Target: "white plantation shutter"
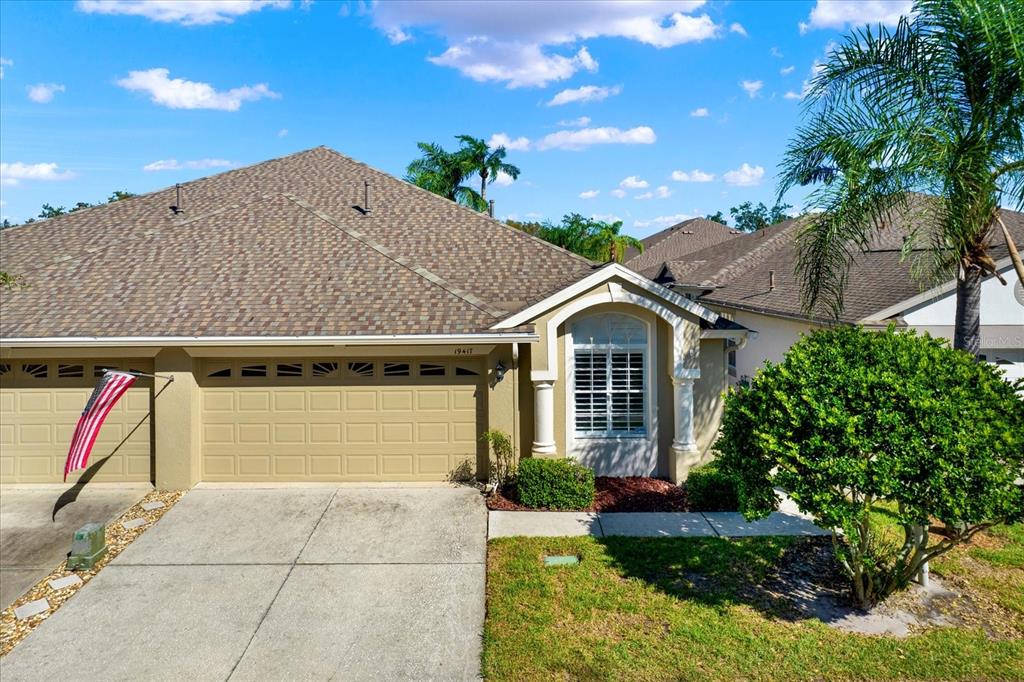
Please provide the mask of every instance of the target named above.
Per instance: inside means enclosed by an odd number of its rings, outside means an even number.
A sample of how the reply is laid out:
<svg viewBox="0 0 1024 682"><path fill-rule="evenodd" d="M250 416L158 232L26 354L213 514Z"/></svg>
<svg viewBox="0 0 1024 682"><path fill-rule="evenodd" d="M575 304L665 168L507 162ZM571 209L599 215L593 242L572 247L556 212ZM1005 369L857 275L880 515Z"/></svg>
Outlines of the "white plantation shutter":
<svg viewBox="0 0 1024 682"><path fill-rule="evenodd" d="M646 372L646 329L644 325L626 316L605 314L589 318L573 326L574 387L575 429L576 435L593 437L646 434L646 403L647 399Z"/></svg>

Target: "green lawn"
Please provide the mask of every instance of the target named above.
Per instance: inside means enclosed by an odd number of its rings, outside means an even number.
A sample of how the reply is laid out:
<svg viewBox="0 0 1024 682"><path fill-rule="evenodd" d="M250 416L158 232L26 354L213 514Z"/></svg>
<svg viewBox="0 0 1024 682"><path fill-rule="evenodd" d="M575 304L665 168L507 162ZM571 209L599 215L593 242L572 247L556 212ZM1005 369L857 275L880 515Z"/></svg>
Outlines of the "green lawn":
<svg viewBox="0 0 1024 682"><path fill-rule="evenodd" d="M719 539L627 538L509 538L490 541L488 564L488 606L484 645L484 674L490 680L618 679L1024 679L1024 638L991 641L981 630L943 628L905 639L870 637L840 632L817 621L781 619L770 604L745 597L744 585L757 584L794 540L786 538ZM958 570L979 594L987 594L1007 608L1024 610L1023 528L1006 529L983 545L956 550L935 573ZM543 568L541 558L543 554L579 554L581 562L577 567Z"/></svg>

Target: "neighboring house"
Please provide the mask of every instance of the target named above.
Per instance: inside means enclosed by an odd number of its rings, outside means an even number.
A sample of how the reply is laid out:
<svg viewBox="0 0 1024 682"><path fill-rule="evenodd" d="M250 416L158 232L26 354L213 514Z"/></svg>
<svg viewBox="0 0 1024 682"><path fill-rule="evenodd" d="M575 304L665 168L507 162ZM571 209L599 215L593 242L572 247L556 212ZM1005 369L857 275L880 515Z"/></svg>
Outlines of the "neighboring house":
<svg viewBox="0 0 1024 682"><path fill-rule="evenodd" d="M735 381L753 376L766 360L778 362L793 343L806 331L834 323L826 313L807 317L801 307L800 282L795 272L797 256L794 240L801 224L796 218L751 234L746 234L678 259L672 252L661 253L657 245L643 255L661 262L654 270L646 270L653 279L720 312L741 325L757 332L756 341L730 349L730 376ZM844 295L844 309L839 322L881 328L894 324L952 340L955 311L955 280L924 290L911 271L912 258L901 259L901 247L912 225L913 210L891 221L853 261ZM981 318L982 356L1003 368L1010 379L1024 376L1024 295L1000 232L990 235L991 253L1007 286L992 276L983 281ZM1024 214L1003 210L1001 214L1017 245L1024 244Z"/></svg>
<svg viewBox="0 0 1024 682"><path fill-rule="evenodd" d="M720 223L702 218L692 218L668 227L641 240L644 247L643 253L632 247L627 249L624 255L624 264L635 271L652 278L658 274L664 261L680 259L690 254L723 242L743 233Z"/></svg>
<svg viewBox="0 0 1024 682"><path fill-rule="evenodd" d="M321 147L152 193L0 232L0 269L22 276L26 287L0 291L0 481L6 483L59 482L72 431L96 378L107 366L158 374L137 384L110 414L83 479L154 482L159 488L186 488L200 481L382 481L439 480L466 474L486 475L487 449L479 436L488 428L509 432L520 455L576 456L602 474L667 475L678 481L706 452L716 432L725 377L725 343L744 339L748 332L705 307L618 264L601 266Z"/></svg>

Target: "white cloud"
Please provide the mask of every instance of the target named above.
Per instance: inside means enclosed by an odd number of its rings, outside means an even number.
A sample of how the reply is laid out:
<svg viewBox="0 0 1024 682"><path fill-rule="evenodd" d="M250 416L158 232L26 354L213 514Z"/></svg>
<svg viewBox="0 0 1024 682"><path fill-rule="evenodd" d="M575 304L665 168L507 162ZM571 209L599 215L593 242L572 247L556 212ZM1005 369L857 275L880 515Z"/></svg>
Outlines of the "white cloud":
<svg viewBox="0 0 1024 682"><path fill-rule="evenodd" d="M714 174L707 173L698 169L695 169L688 173L684 171L678 170L673 171L670 176L673 181L680 182L706 183L714 180Z"/></svg>
<svg viewBox="0 0 1024 682"><path fill-rule="evenodd" d="M538 2L525 3L514 0L499 0L483 3L452 2L448 0L391 0L372 4L373 24L394 43L412 40L417 28L442 36L448 45L441 56L429 59L435 64L451 67L476 80L503 82L509 87L544 86L552 82L567 79L580 70L596 71L597 63L584 48L573 54L564 52L565 46L600 37L619 37L662 48L709 39L720 35L722 28L706 14L692 15L706 0L675 0L660 2L601 1L595 0L568 3ZM561 53L552 48L563 48Z"/></svg>
<svg viewBox="0 0 1024 682"><path fill-rule="evenodd" d="M603 144L653 144L656 140L656 136L652 128L644 125L624 130L612 127L586 128L560 131L546 135L536 145L539 150L545 150L554 148L568 150L582 150L592 145Z"/></svg>
<svg viewBox="0 0 1024 682"><path fill-rule="evenodd" d="M584 191L579 194L579 198L584 199L591 199L597 197L599 194L599 190L593 189Z"/></svg>
<svg viewBox="0 0 1024 682"><path fill-rule="evenodd" d="M503 146L508 150L525 151L529 149L530 143L529 139L521 136L514 139L502 132L493 134L488 142L488 146L492 149Z"/></svg>
<svg viewBox="0 0 1024 682"><path fill-rule="evenodd" d="M7 58L0 57L0 79L3 79L4 73L4 66L13 66L14 62Z"/></svg>
<svg viewBox="0 0 1024 682"><path fill-rule="evenodd" d="M672 192L667 186L661 185L656 188L655 192L655 196L660 199L665 199L671 196Z"/></svg>
<svg viewBox="0 0 1024 682"><path fill-rule="evenodd" d="M503 171L499 171L496 177L491 182L491 184L499 186L508 186L512 185L516 181L511 176Z"/></svg>
<svg viewBox="0 0 1024 682"><path fill-rule="evenodd" d="M790 74L794 72L795 68L795 66L791 65L792 66L785 67L780 69L780 74L785 76Z"/></svg>
<svg viewBox="0 0 1024 682"><path fill-rule="evenodd" d="M784 55L777 46L773 46L770 50L770 55L773 57L782 59Z"/></svg>
<svg viewBox="0 0 1024 682"><path fill-rule="evenodd" d="M156 68L142 71L130 71L128 77L117 80L119 86L132 91L140 91L148 93L152 102L174 109L210 109L226 111L237 111L243 102L259 100L265 98L280 98L279 94L270 90L268 86L264 83L251 86L247 85L224 91L218 91L208 83L190 81L178 78L170 80L168 68Z"/></svg>
<svg viewBox="0 0 1024 682"><path fill-rule="evenodd" d="M239 163L223 159L207 158L206 159L190 160L180 162L175 159L159 160L143 166L143 170L148 172L168 170L187 170L218 168L229 168L238 166Z"/></svg>
<svg viewBox="0 0 1024 682"><path fill-rule="evenodd" d="M0 163L0 184L11 186L18 185L22 180L35 181L59 181L72 179L76 176L70 171L60 171L58 163L46 163L26 164L21 162L7 163Z"/></svg>
<svg viewBox="0 0 1024 682"><path fill-rule="evenodd" d="M609 192L613 196L620 199L626 196L626 191L621 189L614 189Z"/></svg>
<svg viewBox="0 0 1024 682"><path fill-rule="evenodd" d="M49 83L41 83L29 86L26 88L29 100L38 103L50 103L53 99L56 92L65 92L65 87L63 84Z"/></svg>
<svg viewBox="0 0 1024 682"><path fill-rule="evenodd" d="M708 117L710 114L708 107L700 107L690 112L690 117Z"/></svg>
<svg viewBox="0 0 1024 682"><path fill-rule="evenodd" d="M186 26L233 22L236 18L252 12L257 12L265 8L284 9L291 7L291 0L82 0L78 0L76 7L79 11L92 14L140 16L160 23L178 23Z"/></svg>
<svg viewBox="0 0 1024 682"><path fill-rule="evenodd" d="M843 29L850 25L867 25L882 24L895 26L901 16L910 15L914 3L910 0L862 0L858 2L838 2L830 0L817 0L806 22L799 22L800 33L804 34L810 30L824 28Z"/></svg>
<svg viewBox="0 0 1024 682"><path fill-rule="evenodd" d="M648 200L654 197L654 193L649 191L636 196L635 199L640 200Z"/></svg>
<svg viewBox="0 0 1024 682"><path fill-rule="evenodd" d="M730 32L736 33L744 37L748 37L748 34L745 28L738 22L733 22L735 23L730 24L729 29Z"/></svg>
<svg viewBox="0 0 1024 682"><path fill-rule="evenodd" d="M783 95L784 99L791 100L800 100L803 96L799 93L792 91L788 91Z"/></svg>
<svg viewBox="0 0 1024 682"><path fill-rule="evenodd" d="M604 222L612 223L617 222L623 220L620 216L613 214L593 214L590 216L591 220L596 220Z"/></svg>
<svg viewBox="0 0 1024 682"><path fill-rule="evenodd" d="M286 128L282 128L282 129L278 131L277 136L281 138L285 137L289 134L289 130Z"/></svg>
<svg viewBox="0 0 1024 682"><path fill-rule="evenodd" d="M618 95L621 91L621 86L612 86L612 87L588 85L577 88L563 90L555 95L551 100L547 102L547 106L558 106L568 104L574 102L587 102L600 101L612 96Z"/></svg>
<svg viewBox="0 0 1024 682"><path fill-rule="evenodd" d="M586 116L580 116L580 117L573 119L559 121L557 125L564 127L587 127L591 122L591 118Z"/></svg>
<svg viewBox="0 0 1024 682"><path fill-rule="evenodd" d="M634 227L643 228L651 227L664 228L695 217L695 216L680 213L672 215L660 216L646 220L638 220L633 223Z"/></svg>
<svg viewBox="0 0 1024 682"><path fill-rule="evenodd" d="M726 172L723 176L725 182L731 185L742 186L755 186L760 184L763 178L765 171L763 167L759 166L751 166L747 163L743 163L740 168Z"/></svg>
<svg viewBox="0 0 1024 682"><path fill-rule="evenodd" d="M756 81L744 80L740 82L741 88L747 93L750 98L756 97L764 85L763 81L758 80Z"/></svg>
<svg viewBox="0 0 1024 682"><path fill-rule="evenodd" d="M637 176L633 175L625 178L619 183L619 187L626 189L641 189L649 187L649 183L645 180L641 179Z"/></svg>
<svg viewBox="0 0 1024 682"><path fill-rule="evenodd" d="M574 56L554 55L545 54L539 45L530 45L499 43L484 37L470 39L461 44L450 47L439 56L428 58L433 64L455 68L468 77L481 82L493 81L506 82L508 88L531 87L542 87L553 81L565 80L581 69L591 72L597 71L598 65L584 46Z"/></svg>

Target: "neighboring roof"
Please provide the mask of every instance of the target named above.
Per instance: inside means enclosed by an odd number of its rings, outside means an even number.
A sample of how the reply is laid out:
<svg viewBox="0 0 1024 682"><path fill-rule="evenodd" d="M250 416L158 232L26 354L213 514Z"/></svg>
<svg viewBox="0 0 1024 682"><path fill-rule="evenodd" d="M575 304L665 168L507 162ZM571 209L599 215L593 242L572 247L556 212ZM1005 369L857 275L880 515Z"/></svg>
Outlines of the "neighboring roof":
<svg viewBox="0 0 1024 682"><path fill-rule="evenodd" d="M321 146L285 157L182 184L183 214L173 215L174 187L0 232L0 270L22 276L28 287L0 292L0 336L6 338L168 336L311 336L457 334L482 332L509 315L594 271L596 264ZM370 211L364 215L364 181L369 181Z"/></svg>
<svg viewBox="0 0 1024 682"><path fill-rule="evenodd" d="M789 317L806 318L801 305L800 282L796 274L797 253L794 240L804 219L796 218L753 233L742 235L718 245L666 263L659 281L669 282L674 286L706 290L699 298L699 302ZM911 257L902 262L901 246L911 227L912 215L894 216L883 232L872 239L867 251L857 254L851 268L844 296L844 308L840 321L853 322L874 318L874 314L917 296L928 287L911 274ZM1018 247L1024 244L1024 214L1002 209L1001 216ZM991 256L998 261L1008 256L1001 232L995 231L989 236ZM829 314L823 312L814 316L826 320ZM774 273L774 288L770 288L771 273Z"/></svg>
<svg viewBox="0 0 1024 682"><path fill-rule="evenodd" d="M652 279L659 274L662 264L668 261L680 259L692 253L723 242L743 233L720 223L702 218L694 218L676 224L641 240L644 246L642 254L633 248L626 251L624 264L635 271Z"/></svg>

